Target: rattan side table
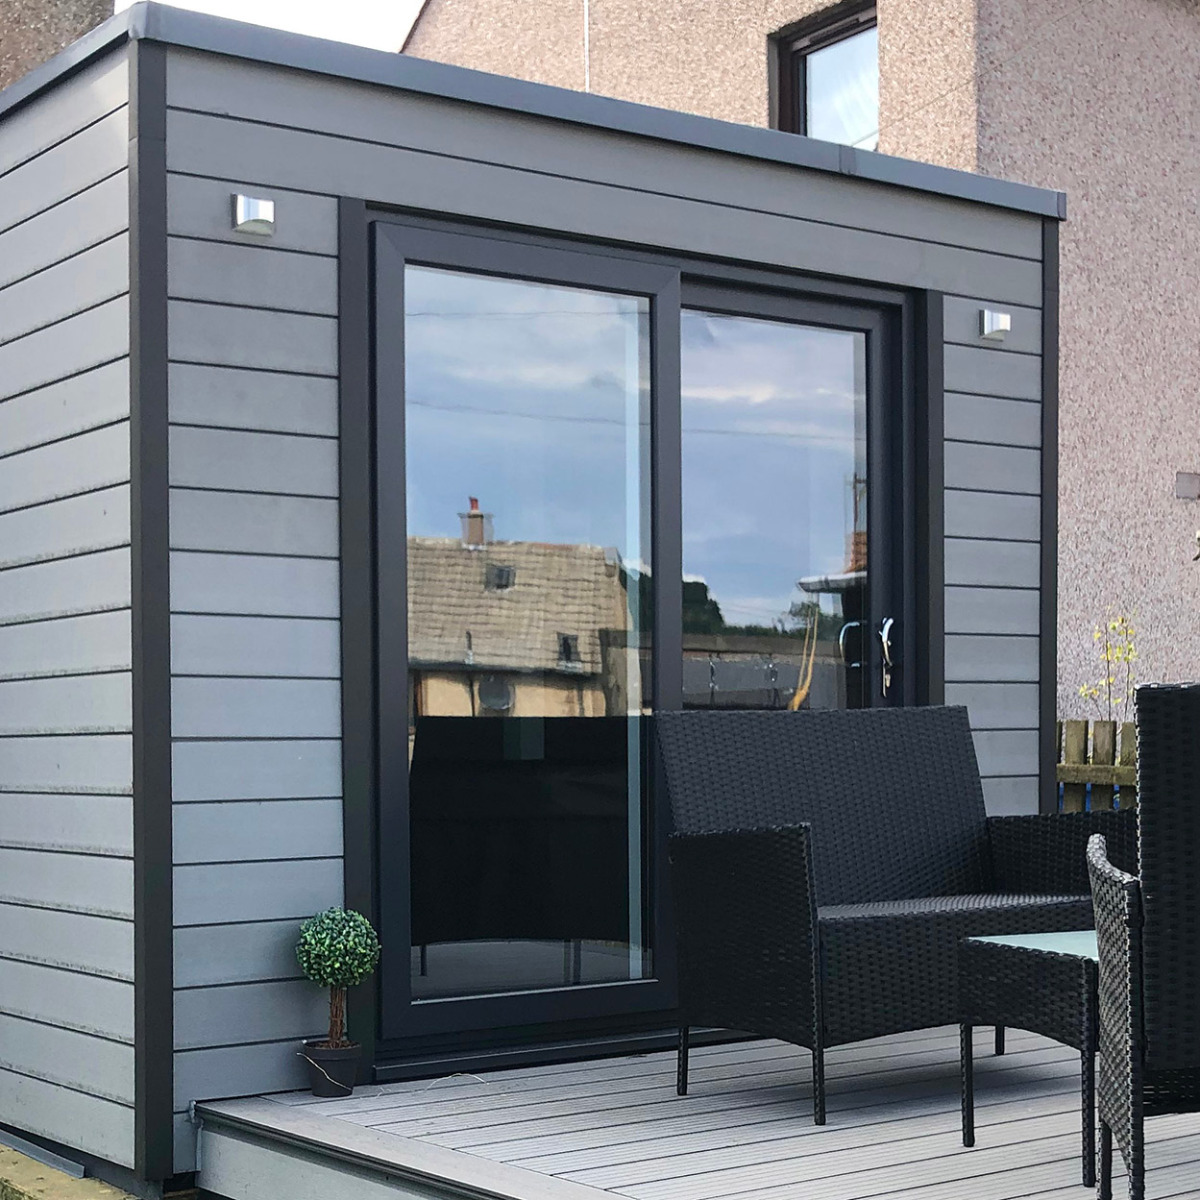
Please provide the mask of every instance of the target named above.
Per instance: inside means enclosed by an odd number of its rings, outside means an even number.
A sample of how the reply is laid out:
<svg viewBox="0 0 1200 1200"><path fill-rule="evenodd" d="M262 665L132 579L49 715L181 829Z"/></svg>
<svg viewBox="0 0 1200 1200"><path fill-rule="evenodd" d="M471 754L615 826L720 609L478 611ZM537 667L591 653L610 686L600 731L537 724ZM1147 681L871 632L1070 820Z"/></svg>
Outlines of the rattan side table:
<svg viewBox="0 0 1200 1200"><path fill-rule="evenodd" d="M982 1025L1010 1026L1040 1034L1081 1051L1082 1173L1084 1186L1095 1186L1094 1072L1097 1037L1097 952L1095 931L1089 931L964 938L959 944L959 972L961 1027L962 1130L964 1146L974 1146L973 1026Z"/></svg>

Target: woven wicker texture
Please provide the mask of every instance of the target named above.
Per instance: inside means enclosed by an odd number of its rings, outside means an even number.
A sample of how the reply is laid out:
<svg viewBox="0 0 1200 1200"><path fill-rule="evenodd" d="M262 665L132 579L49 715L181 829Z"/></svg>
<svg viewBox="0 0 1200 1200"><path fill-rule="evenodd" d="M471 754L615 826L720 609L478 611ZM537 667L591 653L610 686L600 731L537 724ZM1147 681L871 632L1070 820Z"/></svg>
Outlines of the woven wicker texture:
<svg viewBox="0 0 1200 1200"><path fill-rule="evenodd" d="M1108 862L1103 837L1097 836L1088 843L1087 860L1091 883L1099 953L1098 988L1099 1028L1099 1054L1096 1104L1102 1127L1100 1196L1111 1197L1111 1144L1108 1129L1120 1148L1130 1177L1131 1200L1141 1200L1144 1184L1140 1043L1140 911L1138 882Z"/></svg>
<svg viewBox="0 0 1200 1200"><path fill-rule="evenodd" d="M1139 772L1141 896L1144 920L1142 958L1146 1071L1200 1069L1200 869L1196 868L1200 857L1200 686L1150 686L1139 688L1136 696Z"/></svg>
<svg viewBox="0 0 1200 1200"><path fill-rule="evenodd" d="M963 709L938 708L834 713L714 712L662 713L655 719L677 832L670 843L680 955L681 1088L686 1085L686 1028L693 1023L732 1027L788 1040L814 1050L814 1103L820 1120L822 1048L871 1037L959 1021L957 942L970 935L1063 931L1091 926L1085 872L1057 861L1059 854L1082 857L1088 830L1113 827L1129 841L1131 814L1083 814L1060 825L1057 817L986 819L971 736ZM1021 881L1021 889L996 889L993 877Z"/></svg>
<svg viewBox="0 0 1200 1200"><path fill-rule="evenodd" d="M656 717L676 829L682 832L811 824L816 894L821 905L986 891L985 859L986 831L984 801L965 708L916 708L825 712L701 712L661 713Z"/></svg>

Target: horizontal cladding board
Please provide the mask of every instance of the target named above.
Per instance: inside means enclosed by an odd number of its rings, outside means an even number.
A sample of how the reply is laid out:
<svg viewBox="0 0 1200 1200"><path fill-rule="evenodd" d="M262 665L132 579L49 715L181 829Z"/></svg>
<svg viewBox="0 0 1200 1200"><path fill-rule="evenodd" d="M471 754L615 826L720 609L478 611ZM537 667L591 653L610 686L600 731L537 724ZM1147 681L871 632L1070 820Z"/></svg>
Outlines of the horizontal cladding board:
<svg viewBox="0 0 1200 1200"><path fill-rule="evenodd" d="M248 244L248 236L232 229L232 198L238 194L263 194L244 183L172 174L168 176L168 230L170 234L221 241L243 246ZM281 250L293 250L330 255L338 254L337 201L333 196L320 196L271 188L264 197L274 201L278 220L267 245Z"/></svg>
<svg viewBox="0 0 1200 1200"><path fill-rule="evenodd" d="M173 486L228 489L256 493L274 493L336 497L339 489L337 439L250 431L175 426L170 429L170 481Z"/></svg>
<svg viewBox="0 0 1200 1200"><path fill-rule="evenodd" d="M679 145L513 113L324 77L318 86L299 72L174 51L168 61L168 102L173 105L282 126L300 126L335 135L437 153L451 147L457 156L548 174L655 190L717 203L753 208L840 225L853 225L925 240L991 249L1040 261L1041 233L1038 219L935 196L906 193L899 203L893 189L778 164L754 162Z"/></svg>
<svg viewBox="0 0 1200 1200"><path fill-rule="evenodd" d="M337 372L337 324L335 318L174 300L169 302L169 352L172 360L198 363L334 376Z"/></svg>
<svg viewBox="0 0 1200 1200"><path fill-rule="evenodd" d="M999 587L977 588L951 586L945 589L945 631L949 633L984 634L1017 634L1034 635L1040 632L1040 593L1036 590L1007 589Z"/></svg>
<svg viewBox="0 0 1200 1200"><path fill-rule="evenodd" d="M132 713L131 674L126 672L73 676L57 676L26 680L0 680L0 735L124 733L131 730Z"/></svg>
<svg viewBox="0 0 1200 1200"><path fill-rule="evenodd" d="M1035 776L986 779L982 780L987 813L994 816L1029 814L1039 812L1039 779Z"/></svg>
<svg viewBox="0 0 1200 1200"><path fill-rule="evenodd" d="M130 545L130 497L128 485L122 484L85 494L0 514L0 570L43 560L60 558ZM9 674L8 664L0 657L0 672ZM0 461L0 476L6 465Z"/></svg>
<svg viewBox="0 0 1200 1200"><path fill-rule="evenodd" d="M0 231L6 230L126 167L128 160L129 134L127 108L120 108L41 154L23 163L0 177Z"/></svg>
<svg viewBox="0 0 1200 1200"><path fill-rule="evenodd" d="M4 459L0 465L0 512L125 482L130 479L130 430L128 422L121 421L116 424L77 435L68 439L21 452Z"/></svg>
<svg viewBox="0 0 1200 1200"><path fill-rule="evenodd" d="M58 617L88 612L105 611L129 607L131 590L129 549L125 548L19 567L0 572L0 623Z"/></svg>
<svg viewBox="0 0 1200 1200"><path fill-rule="evenodd" d="M0 345L127 292L129 284L129 238L123 233L0 290Z"/></svg>
<svg viewBox="0 0 1200 1200"><path fill-rule="evenodd" d="M128 734L60 737L0 738L0 789L11 792L29 792L123 794L131 791L132 767L132 739Z"/></svg>
<svg viewBox="0 0 1200 1200"><path fill-rule="evenodd" d="M172 618L171 633L172 671L178 675L231 675L336 679L340 677L340 626L337 620L195 616L177 615Z"/></svg>
<svg viewBox="0 0 1200 1200"><path fill-rule="evenodd" d="M0 454L6 455L84 432L128 417L130 409L129 359L120 359L0 403Z"/></svg>
<svg viewBox="0 0 1200 1200"><path fill-rule="evenodd" d="M135 1116L133 1108L75 1090L10 1072L0 1071L0 1122L61 1144L77 1147L102 1159L132 1168L134 1161L134 1134Z"/></svg>
<svg viewBox="0 0 1200 1200"><path fill-rule="evenodd" d="M262 126L201 114L175 111L168 114L168 164L170 169L203 175L236 175L285 187L324 189L335 178L341 191L379 203L675 251L878 282L970 293L984 281L994 296L1013 303L1038 304L1041 293L1041 262L910 240L712 203L542 174L429 153L387 147L308 132ZM745 196L745 177L737 175Z"/></svg>
<svg viewBox="0 0 1200 1200"><path fill-rule="evenodd" d="M0 145L0 177L22 162L44 151L125 104L128 99L128 62L123 48L105 56L77 73L64 85L51 89L16 111L7 113L4 118L4 137Z"/></svg>
<svg viewBox="0 0 1200 1200"><path fill-rule="evenodd" d="M1039 356L1019 355L999 350L948 344L945 348L944 383L947 390L951 391L1035 401L1041 398L1041 360Z"/></svg>
<svg viewBox="0 0 1200 1200"><path fill-rule="evenodd" d="M91 854L133 856L133 824L131 799L127 796L73 795L47 795L12 793L0 793L0 845L68 851Z"/></svg>
<svg viewBox="0 0 1200 1200"><path fill-rule="evenodd" d="M340 799L314 799L310 800L256 801L178 805L173 818L174 860L175 864L323 857L342 853L342 803Z"/></svg>
<svg viewBox="0 0 1200 1200"><path fill-rule="evenodd" d="M340 617L339 565L336 561L277 557L261 557L173 551L171 555L171 602L173 611L242 615L317 617Z"/></svg>
<svg viewBox="0 0 1200 1200"><path fill-rule="evenodd" d="M1041 489L1041 453L1037 450L946 441L944 455L945 487L1038 496Z"/></svg>
<svg viewBox="0 0 1200 1200"><path fill-rule="evenodd" d="M975 729L1035 729L1039 721L1039 686L1035 683L1010 683L1006 684L946 684L945 699L947 704L964 705L968 708L971 724Z"/></svg>
<svg viewBox="0 0 1200 1200"><path fill-rule="evenodd" d="M173 549L337 558L339 545L339 510L337 500L304 496L264 495L181 489L176 487L171 490L171 545Z"/></svg>
<svg viewBox="0 0 1200 1200"><path fill-rule="evenodd" d="M950 393L945 395L945 436L950 439L1038 448L1041 444L1042 409L1040 404L1023 401Z"/></svg>
<svg viewBox="0 0 1200 1200"><path fill-rule="evenodd" d="M12 1070L83 1091L88 1094L130 1105L134 1103L134 1047L69 1030L0 1014L0 1069Z"/></svg>
<svg viewBox="0 0 1200 1200"><path fill-rule="evenodd" d="M339 680L247 679L176 677L172 682L172 733L175 738L335 738L341 734L341 690Z"/></svg>
<svg viewBox="0 0 1200 1200"><path fill-rule="evenodd" d="M174 916L176 927L308 917L314 913L342 902L343 865L340 857L324 859L177 866L174 871Z"/></svg>
<svg viewBox="0 0 1200 1200"><path fill-rule="evenodd" d="M131 670L131 631L129 610L124 610L28 624L0 625L0 678L22 678L97 671Z"/></svg>
<svg viewBox="0 0 1200 1200"><path fill-rule="evenodd" d="M121 171L0 235L0 289L41 269L56 260L68 258L127 229L129 222L129 186L127 172ZM126 261L123 273L127 285L128 265Z"/></svg>
<svg viewBox="0 0 1200 1200"><path fill-rule="evenodd" d="M110 917L133 918L133 867L131 859L17 849L0 848L0 902L16 904L20 903Z"/></svg>
<svg viewBox="0 0 1200 1200"><path fill-rule="evenodd" d="M341 746L338 740L273 742L265 741L176 743L173 747L173 800L177 803L232 799L341 797L342 788Z"/></svg>
<svg viewBox="0 0 1200 1200"><path fill-rule="evenodd" d="M169 367L169 411L172 422L259 430L263 431L336 436L338 432L338 392L336 379L230 368L176 363Z"/></svg>
<svg viewBox="0 0 1200 1200"><path fill-rule="evenodd" d="M946 537L986 538L1005 540L1037 541L1040 536L1040 498L1036 496L1003 494L948 489L944 495L944 527Z"/></svg>
<svg viewBox="0 0 1200 1200"><path fill-rule="evenodd" d="M185 1051L177 1051L174 1056L174 1107L177 1112L185 1112L191 1102L221 1097L257 1095L307 1088L305 1065L297 1053L296 1039L290 1038L281 1042Z"/></svg>
<svg viewBox="0 0 1200 1200"><path fill-rule="evenodd" d="M174 974L176 988L198 987L265 980L300 978L301 974L295 953L300 921L296 919L245 924L189 927L177 929L174 935Z"/></svg>
<svg viewBox="0 0 1200 1200"><path fill-rule="evenodd" d="M0 1011L30 1018L131 1044L134 1034L134 989L132 983L72 972L24 962L6 961L0 971Z"/></svg>
<svg viewBox="0 0 1200 1200"><path fill-rule="evenodd" d="M131 981L134 975L134 926L132 921L18 905L0 905L0 958L15 959Z"/></svg>
<svg viewBox="0 0 1200 1200"><path fill-rule="evenodd" d="M1036 682L1039 678L1039 639L1031 637L947 635L945 651L946 683L957 682Z"/></svg>
<svg viewBox="0 0 1200 1200"><path fill-rule="evenodd" d="M176 991L174 999L175 1048L183 1050L240 1043L257 1043L288 1039L294 1042L320 1034L328 1028L329 1014L328 991L315 986L305 979L290 981L257 983L192 990Z"/></svg>
<svg viewBox="0 0 1200 1200"><path fill-rule="evenodd" d="M945 342L979 346L992 346L1012 352L1041 354L1041 309L1004 304L997 305L995 301L954 296L945 296L943 322ZM981 312L986 309L996 311L998 307L1011 317L1011 329L1001 343L981 338Z"/></svg>
<svg viewBox="0 0 1200 1200"><path fill-rule="evenodd" d="M1036 543L947 538L945 542L945 580L948 585L989 586L1001 588L1038 588L1041 565L1041 546Z"/></svg>
<svg viewBox="0 0 1200 1200"><path fill-rule="evenodd" d="M128 355L129 345L129 306L127 297L121 297L70 318L63 322L0 347L0 399L16 396Z"/></svg>
<svg viewBox="0 0 1200 1200"><path fill-rule="evenodd" d="M1014 776L1026 776L1037 773L1039 762L1039 733L1034 728L1024 730L976 731L973 736L981 775L987 777Z"/></svg>
<svg viewBox="0 0 1200 1200"><path fill-rule="evenodd" d="M168 293L171 298L314 313L336 317L338 310L337 258L295 253L246 241L230 245L173 237L168 240Z"/></svg>

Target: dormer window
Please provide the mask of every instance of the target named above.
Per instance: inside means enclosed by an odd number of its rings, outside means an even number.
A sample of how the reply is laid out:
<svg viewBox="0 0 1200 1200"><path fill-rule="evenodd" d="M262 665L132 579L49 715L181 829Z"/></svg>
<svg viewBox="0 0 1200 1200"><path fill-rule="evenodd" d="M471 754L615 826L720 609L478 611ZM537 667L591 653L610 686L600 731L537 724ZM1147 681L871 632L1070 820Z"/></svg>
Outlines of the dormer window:
<svg viewBox="0 0 1200 1200"><path fill-rule="evenodd" d="M485 588L494 591L501 591L511 589L515 582L515 567L510 565L504 565L493 563L487 563L485 570Z"/></svg>
<svg viewBox="0 0 1200 1200"><path fill-rule="evenodd" d="M581 662L577 635L558 633L559 657L560 665L578 667Z"/></svg>

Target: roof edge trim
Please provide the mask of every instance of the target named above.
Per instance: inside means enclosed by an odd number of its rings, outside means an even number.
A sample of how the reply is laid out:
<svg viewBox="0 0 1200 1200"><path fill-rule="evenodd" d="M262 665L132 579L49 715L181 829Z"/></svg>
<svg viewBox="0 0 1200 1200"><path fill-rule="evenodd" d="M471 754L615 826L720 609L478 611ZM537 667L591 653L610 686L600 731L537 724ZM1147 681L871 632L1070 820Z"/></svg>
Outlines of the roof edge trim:
<svg viewBox="0 0 1200 1200"><path fill-rule="evenodd" d="M1066 218L1066 196L1062 192L847 147L768 129L743 125L510 78L393 53L286 32L150 2L140 2L113 17L0 94L0 119L124 40L143 40L402 90L759 160L815 170L1059 220Z"/></svg>

